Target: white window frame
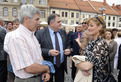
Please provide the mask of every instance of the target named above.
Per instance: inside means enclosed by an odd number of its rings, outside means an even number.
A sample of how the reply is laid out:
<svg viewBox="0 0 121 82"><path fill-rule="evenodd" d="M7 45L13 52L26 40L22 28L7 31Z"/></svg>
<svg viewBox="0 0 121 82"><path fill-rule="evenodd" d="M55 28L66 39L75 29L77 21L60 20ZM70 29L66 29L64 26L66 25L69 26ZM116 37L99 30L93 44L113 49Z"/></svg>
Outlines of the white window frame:
<svg viewBox="0 0 121 82"><path fill-rule="evenodd" d="M8 9L9 8L5 7L3 9L3 16L8 16Z"/></svg>

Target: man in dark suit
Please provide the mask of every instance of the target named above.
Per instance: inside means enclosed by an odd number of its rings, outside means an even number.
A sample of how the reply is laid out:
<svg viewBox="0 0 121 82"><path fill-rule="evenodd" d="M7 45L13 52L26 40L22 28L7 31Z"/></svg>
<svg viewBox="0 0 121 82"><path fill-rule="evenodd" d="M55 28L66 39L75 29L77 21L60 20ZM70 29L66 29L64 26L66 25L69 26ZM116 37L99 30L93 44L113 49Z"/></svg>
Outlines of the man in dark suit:
<svg viewBox="0 0 121 82"><path fill-rule="evenodd" d="M76 39L80 40L83 32L83 28L81 23L80 25L77 26L76 31L76 32L71 35L71 40L70 41L72 50L71 54L70 59L71 60L72 56L76 55L80 55L79 51L80 49L80 48L76 40ZM74 62L72 60L72 78L74 81L76 70L76 68ZM71 61L70 62L71 65Z"/></svg>
<svg viewBox="0 0 121 82"><path fill-rule="evenodd" d="M0 26L0 82L6 82L7 80L7 54L4 50L3 48L5 35L6 35L6 31L2 28Z"/></svg>
<svg viewBox="0 0 121 82"><path fill-rule="evenodd" d="M55 82L64 82L64 68L67 73L67 61L66 56L70 54L70 48L66 32L65 31L61 29L61 24L62 24L60 19L60 15L56 14L53 14L49 16L48 19L48 23L49 27L42 30L39 30L36 32L36 36L41 46L42 52L42 54L45 60L51 61L54 65L55 69L55 75L54 73L55 78ZM49 82L53 82L53 75L51 75L51 78Z"/></svg>

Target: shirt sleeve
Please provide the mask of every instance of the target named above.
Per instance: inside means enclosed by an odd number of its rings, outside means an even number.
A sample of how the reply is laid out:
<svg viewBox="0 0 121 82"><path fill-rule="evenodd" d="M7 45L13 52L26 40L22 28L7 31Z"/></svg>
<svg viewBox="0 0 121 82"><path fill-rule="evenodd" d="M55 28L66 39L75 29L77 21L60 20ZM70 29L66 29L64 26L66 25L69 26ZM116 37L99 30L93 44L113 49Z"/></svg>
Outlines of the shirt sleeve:
<svg viewBox="0 0 121 82"><path fill-rule="evenodd" d="M24 39L20 38L12 38L14 39L10 39L10 40L7 45L8 45L8 49L10 58L11 61L12 59L11 63L14 65L11 65L15 67L13 68L17 68L15 69L20 70L29 66L34 63L32 59L31 54L32 50L28 47L27 43Z"/></svg>

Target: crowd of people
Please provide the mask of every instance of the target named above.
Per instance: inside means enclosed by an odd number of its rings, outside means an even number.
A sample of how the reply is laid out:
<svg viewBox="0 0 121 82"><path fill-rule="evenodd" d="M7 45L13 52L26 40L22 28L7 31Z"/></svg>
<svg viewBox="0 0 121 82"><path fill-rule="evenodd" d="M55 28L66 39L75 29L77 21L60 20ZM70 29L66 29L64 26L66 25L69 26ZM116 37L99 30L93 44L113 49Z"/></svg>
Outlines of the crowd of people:
<svg viewBox="0 0 121 82"><path fill-rule="evenodd" d="M20 10L19 13L19 19L16 19L12 21L8 21L5 26L4 23L4 18L3 20L1 16L0 18L0 82L55 82L64 82L64 70L67 74L67 57L70 57L69 66L72 70L71 74L73 82L77 76L78 71L82 71L80 72L85 76L91 76L91 78L89 82L103 82L104 77L108 70L106 66L109 62L109 58L110 56L111 67L111 71L113 75L118 82L121 82L121 71L120 73L121 67L120 63L121 61L121 32L116 29L106 29L106 23L102 16L96 16L91 18L87 18L83 20L83 22L78 24L78 25L75 29L75 31L69 31L69 33L62 29L61 24L62 26L61 19L61 18L59 14L52 14L48 16L48 27L44 27L40 25L40 13L38 9L32 5L28 4L25 5L22 5ZM71 59L76 55L85 57L85 61L82 62L77 64ZM83 82L85 81L81 81L79 82ZM92 70L91 72L89 71Z"/></svg>

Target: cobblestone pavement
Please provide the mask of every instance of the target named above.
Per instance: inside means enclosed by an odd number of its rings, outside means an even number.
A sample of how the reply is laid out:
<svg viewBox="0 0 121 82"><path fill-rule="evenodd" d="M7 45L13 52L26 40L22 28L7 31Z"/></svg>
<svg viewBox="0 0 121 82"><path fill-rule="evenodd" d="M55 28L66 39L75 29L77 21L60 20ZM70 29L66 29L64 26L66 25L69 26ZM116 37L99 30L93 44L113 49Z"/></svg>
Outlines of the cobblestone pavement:
<svg viewBox="0 0 121 82"><path fill-rule="evenodd" d="M65 78L64 82L73 82L71 76L71 69L69 67L69 57L67 57L67 64L68 74L65 73L65 77L64 80Z"/></svg>

